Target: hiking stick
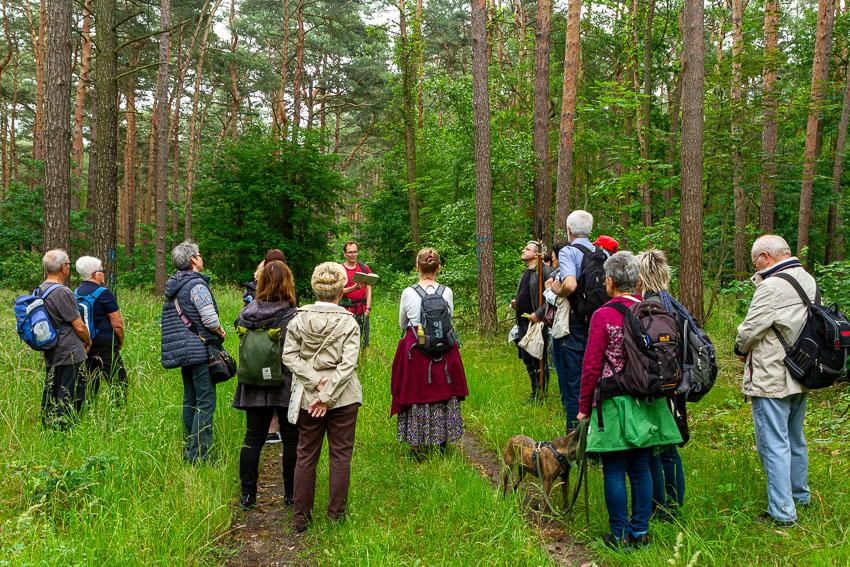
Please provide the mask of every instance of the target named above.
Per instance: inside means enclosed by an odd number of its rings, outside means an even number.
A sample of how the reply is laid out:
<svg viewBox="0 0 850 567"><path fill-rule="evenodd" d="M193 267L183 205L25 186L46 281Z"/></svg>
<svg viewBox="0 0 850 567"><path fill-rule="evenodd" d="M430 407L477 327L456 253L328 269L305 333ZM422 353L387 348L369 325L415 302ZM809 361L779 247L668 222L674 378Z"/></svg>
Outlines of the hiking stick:
<svg viewBox="0 0 850 567"><path fill-rule="evenodd" d="M538 309L543 303L543 272L542 249L542 244L538 242L537 264L538 286ZM547 342L544 336L544 344L543 355L540 360L539 367L538 386L538 390L541 401L545 395L544 384L544 370L547 356Z"/></svg>

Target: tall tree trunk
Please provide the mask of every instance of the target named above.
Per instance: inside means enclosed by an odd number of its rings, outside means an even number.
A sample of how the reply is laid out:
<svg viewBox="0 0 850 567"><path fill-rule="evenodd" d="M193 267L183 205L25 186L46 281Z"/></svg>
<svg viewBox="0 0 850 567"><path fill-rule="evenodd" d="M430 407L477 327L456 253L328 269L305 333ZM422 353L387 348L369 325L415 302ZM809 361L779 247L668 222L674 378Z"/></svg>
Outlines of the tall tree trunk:
<svg viewBox="0 0 850 567"><path fill-rule="evenodd" d="M424 44L422 36L423 12L423 0L417 0L413 36L413 41L415 54L417 95L418 125L420 129L424 127L424 107L423 94L424 72Z"/></svg>
<svg viewBox="0 0 850 567"><path fill-rule="evenodd" d="M551 24L552 4L551 0L538 0L537 23L535 34L534 118L533 127L533 146L535 158L534 205L533 233L535 238L542 239L546 242L551 242L550 219L552 198L550 156L548 134L549 102L549 61L551 38Z"/></svg>
<svg viewBox="0 0 850 567"><path fill-rule="evenodd" d="M169 132L168 123L169 119L168 90L170 39L170 0L160 0L160 27L162 31L159 37L159 61L156 98L157 103L156 112L157 127L156 144L156 222L155 291L158 295L164 293L166 277L166 217L168 182L168 148Z"/></svg>
<svg viewBox="0 0 850 567"><path fill-rule="evenodd" d="M772 232L774 224L776 169L776 150L778 134L777 117L777 108L778 104L774 88L777 77L778 37L778 30L780 10L779 0L767 0L765 5L764 26L764 37L763 102L762 163L760 179L761 202L760 207L760 231L764 233Z"/></svg>
<svg viewBox="0 0 850 567"><path fill-rule="evenodd" d="M651 67L652 45L652 33L655 8L655 0L648 0L644 32L642 69L643 77L643 85L642 96L638 110L637 130L641 163L640 167L641 173L640 189L642 198L643 216L644 226L650 226L652 222L651 197L649 155L649 137L652 90L652 71ZM634 13L635 45L637 45L637 32L639 12L637 8L637 0L634 0Z"/></svg>
<svg viewBox="0 0 850 567"><path fill-rule="evenodd" d="M684 0L683 54L682 119L680 249L680 282L688 282L679 288L680 297L684 305L699 323L704 321L702 264L703 258L703 199L702 194L704 106L704 13L703 0Z"/></svg>
<svg viewBox="0 0 850 567"><path fill-rule="evenodd" d="M72 146L72 164L73 169L72 178L76 186L71 192L72 210L79 210L79 191L82 178L83 142L83 133L85 106L85 102L91 65L92 44L90 32L91 26L92 0L85 0L83 10L81 29L82 42L79 80L77 86L75 100L73 137Z"/></svg>
<svg viewBox="0 0 850 567"><path fill-rule="evenodd" d="M731 103L731 128L733 180L734 218L734 266L737 279L742 279L747 275L747 244L748 240L747 227L746 198L743 183L742 130L741 124L743 111L742 102L742 74L741 59L743 47L743 0L732 0L732 27L733 33L732 56L732 81L730 93Z"/></svg>
<svg viewBox="0 0 850 567"><path fill-rule="evenodd" d="M415 248L418 249L420 245L419 222L419 214L416 181L416 159L414 105L413 89L415 81L412 58L412 51L407 31L407 17L405 0L399 0L400 20L400 57L402 76L402 93L405 147L405 156L407 180L408 206L411 225L411 238Z"/></svg>
<svg viewBox="0 0 850 567"><path fill-rule="evenodd" d="M817 155L817 137L818 123L821 114L824 95L824 86L823 82L824 68L828 60L829 45L827 45L829 20L833 11L833 0L819 0L816 36L812 74L810 101L804 157L803 177L800 198L800 209L798 227L797 254L802 256L809 243L809 233L812 212L811 210L813 185Z"/></svg>
<svg viewBox="0 0 850 567"><path fill-rule="evenodd" d="M301 100L301 82L303 71L303 63L305 35L304 26L304 0L297 0L296 11L297 28L296 53L296 64L294 72L293 87L293 119L292 123L293 133L293 140L297 140L297 131L300 126Z"/></svg>
<svg viewBox="0 0 850 567"><path fill-rule="evenodd" d="M91 199L87 199L87 207L93 227L93 240L95 253L102 261L111 285L115 284L115 260L117 244L117 207L118 203L117 180L117 135L118 113L117 64L117 39L115 25L115 0L94 0L97 45L95 73L97 136L94 142L94 151L97 155L96 180Z"/></svg>
<svg viewBox="0 0 850 567"><path fill-rule="evenodd" d="M476 218L476 242L478 266L478 284L479 326L482 334L488 335L496 331L497 317L495 298L491 191L492 187L490 155L490 114L489 105L486 14L485 0L472 0L472 46L473 104L475 135Z"/></svg>
<svg viewBox="0 0 850 567"><path fill-rule="evenodd" d="M569 212L573 175L573 142L575 126L576 99L580 44L580 26L581 0L570 0L568 10L568 18L566 32L563 79L562 96L562 105L560 121L557 175L555 229L555 240L560 237L559 232L566 232L566 220Z"/></svg>
<svg viewBox="0 0 850 567"><path fill-rule="evenodd" d="M826 27L825 52L821 78L821 83L826 90L829 84L829 71L831 56L835 16L835 5L841 0L832 0L828 9ZM818 119L815 153L816 159L821 155L822 144L826 118L823 112Z"/></svg>
<svg viewBox="0 0 850 567"><path fill-rule="evenodd" d="M6 179L6 185L3 187L8 195L9 184L18 179L18 162L16 144L17 112L18 98L18 73L20 52L16 49L13 59L12 68L12 95L10 115L9 146L10 175Z"/></svg>
<svg viewBox="0 0 850 567"><path fill-rule="evenodd" d="M136 108L135 103L137 79L134 73L128 76L127 85L125 93L126 101L126 135L124 147L124 200L125 204L124 213L124 243L126 254L131 257L135 253L136 219L137 212L136 205L136 173L137 141ZM131 68L138 66L141 53L140 49L135 51L131 55Z"/></svg>
<svg viewBox="0 0 850 567"><path fill-rule="evenodd" d="M50 0L47 10L50 24L47 40L46 99L46 123L51 135L46 139L43 242L45 249L58 248L68 249L70 242L70 130L71 116L70 112L71 56L71 25L72 7L71 0Z"/></svg>
<svg viewBox="0 0 850 567"><path fill-rule="evenodd" d="M287 139L287 117L285 99L285 95L288 84L288 60L289 38L289 0L282 0L283 22L283 37L281 55L280 82L279 107L278 113L280 122L281 139Z"/></svg>
<svg viewBox="0 0 850 567"><path fill-rule="evenodd" d="M241 103L241 97L238 86L238 77L236 61L236 57L239 37L236 30L235 23L236 7L235 9L236 0L230 0L230 11L228 20L231 37L230 47L231 55L231 60L228 65L228 69L230 80L229 90L230 92L232 105L228 121L227 130L230 134L231 138L235 140L238 132L238 120L239 110ZM250 96L248 99L250 107Z"/></svg>
<svg viewBox="0 0 850 567"><path fill-rule="evenodd" d="M842 113L839 121L833 162L832 179L832 202L829 208L825 261L829 263L835 260L844 259L843 211L843 196L841 188L841 183L843 172L843 163L846 146L848 126L850 119L850 61L848 61L843 98Z"/></svg>
<svg viewBox="0 0 850 567"><path fill-rule="evenodd" d="M184 50L183 39L184 27L182 24L177 31L176 43L177 47L177 73L176 82L172 96L174 109L170 125L170 132L172 156L170 165L171 171L171 192L169 200L170 204L166 209L170 227L168 233L168 237L173 240L177 240L179 216L178 212L180 179L180 151L179 138L181 111L181 102L183 91L185 72L190 57L193 51L191 45L184 58ZM203 14L198 19L203 20Z"/></svg>
<svg viewBox="0 0 850 567"><path fill-rule="evenodd" d="M40 0L39 7L39 16L37 26L28 2L24 2L24 10L29 26L35 70L36 96L35 114L33 125L33 141L32 154L34 159L43 160L45 156L44 131L45 111L44 85L47 32L46 24L47 18L46 0ZM70 42L68 46L68 54L70 57Z"/></svg>

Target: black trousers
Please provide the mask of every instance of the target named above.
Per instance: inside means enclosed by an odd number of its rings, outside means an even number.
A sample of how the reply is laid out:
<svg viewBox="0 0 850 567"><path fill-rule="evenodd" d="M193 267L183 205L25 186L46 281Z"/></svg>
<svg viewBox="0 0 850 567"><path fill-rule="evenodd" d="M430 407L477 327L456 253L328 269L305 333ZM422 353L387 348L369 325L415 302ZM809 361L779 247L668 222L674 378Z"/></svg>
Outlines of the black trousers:
<svg viewBox="0 0 850 567"><path fill-rule="evenodd" d="M121 403L126 401L128 386L128 380L126 370L116 341L110 336L98 336L93 343L86 360L87 380L87 392L89 396L96 396L99 390L102 379L116 388L116 402Z"/></svg>
<svg viewBox="0 0 850 567"><path fill-rule="evenodd" d="M548 388L549 370L547 362L548 358L548 349L549 345L548 336L548 329L544 327L543 329L544 349L542 359L544 361L542 365L543 379L543 392L539 391L540 383L541 361L533 357L524 350L518 346L518 356L522 361L526 368L531 384L531 395L536 398L542 396ZM517 343L524 337L528 330L529 326L529 321L525 318L519 318L517 322L519 329L519 336Z"/></svg>
<svg viewBox="0 0 850 567"><path fill-rule="evenodd" d="M76 364L53 366L46 366L45 380L41 405L42 413L42 423L47 427L56 427L63 430L68 429L81 409L85 398L86 385L80 374L81 363Z"/></svg>
<svg viewBox="0 0 850 567"><path fill-rule="evenodd" d="M261 451L266 441L273 414L276 410L280 417L279 424L283 447L282 464L285 497L293 498L294 476L297 458L298 434L297 426L289 423L287 419L287 408L279 407L246 408L246 433L243 445L240 452L240 476L242 495L256 495Z"/></svg>

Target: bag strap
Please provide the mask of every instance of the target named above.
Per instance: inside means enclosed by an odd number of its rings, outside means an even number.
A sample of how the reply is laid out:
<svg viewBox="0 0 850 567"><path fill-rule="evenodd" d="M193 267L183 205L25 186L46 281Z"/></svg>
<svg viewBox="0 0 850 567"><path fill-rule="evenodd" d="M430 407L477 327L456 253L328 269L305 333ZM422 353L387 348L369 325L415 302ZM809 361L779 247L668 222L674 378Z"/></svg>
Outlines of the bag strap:
<svg viewBox="0 0 850 567"><path fill-rule="evenodd" d="M416 291L419 296L424 299L426 297L427 293L418 283L410 287L415 291Z"/></svg>
<svg viewBox="0 0 850 567"><path fill-rule="evenodd" d="M196 330L194 325L190 318L185 314L181 308L177 298L175 295L173 302L177 312L178 316L182 322L190 332L196 335L201 341L206 346L207 341L198 330Z"/></svg>
<svg viewBox="0 0 850 567"><path fill-rule="evenodd" d="M779 272L773 275L791 284L803 302L807 307L813 304L798 281L789 274L783 272ZM814 305L821 305L821 300L820 291L816 284L815 302L814 300Z"/></svg>
<svg viewBox="0 0 850 567"><path fill-rule="evenodd" d="M441 297L443 296L443 293L445 289L446 289L444 285L440 284L439 283L435 293Z"/></svg>
<svg viewBox="0 0 850 567"><path fill-rule="evenodd" d="M51 294L57 288L61 287L61 284L55 283L50 286L43 292L40 291L40 287L37 287L34 291L33 295L40 297L44 301L50 293ZM38 291L38 293L34 292Z"/></svg>
<svg viewBox="0 0 850 567"><path fill-rule="evenodd" d="M583 255L583 256L587 256L592 253L592 251L588 249L588 248L581 244L572 243L568 245L581 251Z"/></svg>

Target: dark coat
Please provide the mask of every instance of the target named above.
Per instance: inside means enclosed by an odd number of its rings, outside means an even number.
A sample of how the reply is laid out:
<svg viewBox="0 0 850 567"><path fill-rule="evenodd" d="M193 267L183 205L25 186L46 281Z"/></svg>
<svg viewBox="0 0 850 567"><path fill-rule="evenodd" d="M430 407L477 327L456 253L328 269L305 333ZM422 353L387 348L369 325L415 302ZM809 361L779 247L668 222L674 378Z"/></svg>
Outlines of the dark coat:
<svg viewBox="0 0 850 567"><path fill-rule="evenodd" d="M543 304L538 303L538 273L536 269L531 273L529 281L529 288L531 304L533 307L538 318L542 320L545 313L545 299ZM544 283L549 279L555 270L551 267L542 265ZM522 276L517 285L517 291L515 295L518 298Z"/></svg>
<svg viewBox="0 0 850 567"><path fill-rule="evenodd" d="M161 362L164 368L168 369L201 364L208 361L207 349L203 341L198 336L199 332L205 340L221 343L221 338L213 333L203 325L200 314L191 299L191 290L198 284L208 287L209 277L193 271L179 271L170 277L166 283L165 298L162 311L161 326L162 330L161 351ZM193 324L194 332L187 328L178 315L174 302L175 297L183 312Z"/></svg>

